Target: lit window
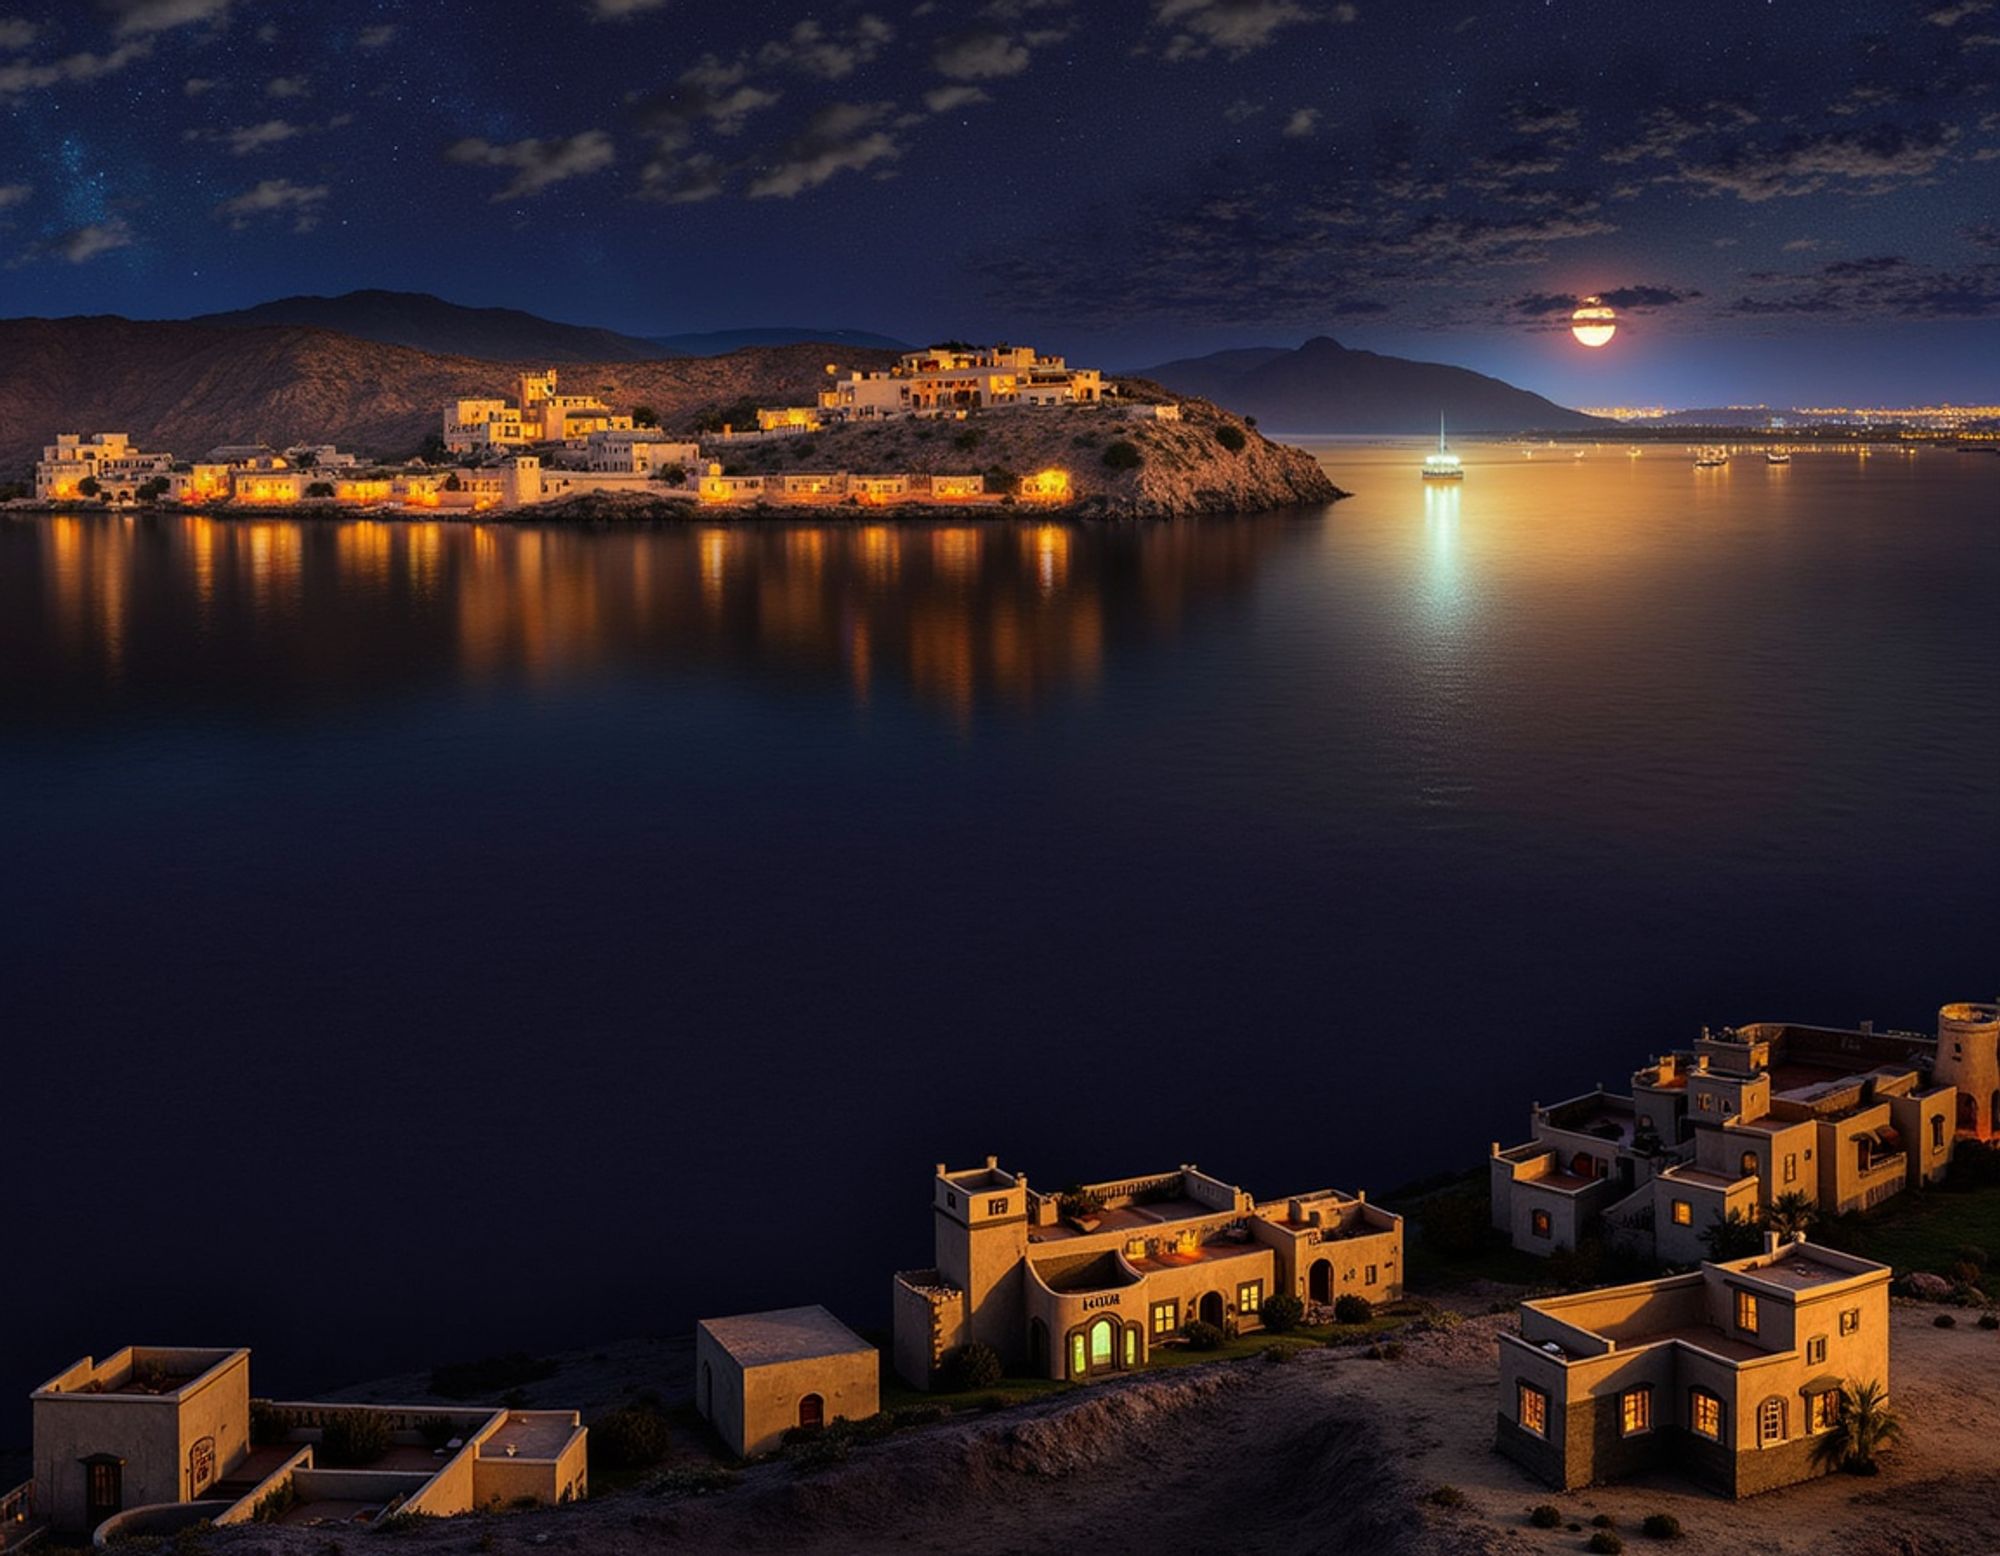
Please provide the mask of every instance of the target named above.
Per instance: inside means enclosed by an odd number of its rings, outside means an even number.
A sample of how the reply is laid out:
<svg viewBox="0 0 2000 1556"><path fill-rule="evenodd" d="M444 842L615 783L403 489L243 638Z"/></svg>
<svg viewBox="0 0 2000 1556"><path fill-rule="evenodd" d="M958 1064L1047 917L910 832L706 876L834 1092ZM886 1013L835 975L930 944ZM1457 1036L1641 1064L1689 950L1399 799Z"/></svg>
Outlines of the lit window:
<svg viewBox="0 0 2000 1556"><path fill-rule="evenodd" d="M1128 1258L1137 1259L1145 1257L1147 1252L1147 1244L1145 1238L1134 1238L1129 1240L1125 1246L1125 1254Z"/></svg>
<svg viewBox="0 0 2000 1556"><path fill-rule="evenodd" d="M1088 1356L1087 1343L1083 1333L1079 1332L1071 1336L1070 1347L1070 1371L1072 1377L1083 1377L1088 1371Z"/></svg>
<svg viewBox="0 0 2000 1556"><path fill-rule="evenodd" d="M1531 1213L1531 1231L1534 1236L1541 1238L1549 1238L1552 1234L1552 1222L1549 1212L1537 1209Z"/></svg>
<svg viewBox="0 0 2000 1556"><path fill-rule="evenodd" d="M1941 1116L1933 1116L1930 1121L1931 1147L1933 1151L1939 1151L1944 1148L1945 1138L1945 1119Z"/></svg>
<svg viewBox="0 0 2000 1556"><path fill-rule="evenodd" d="M1372 1286L1378 1283L1378 1265L1371 1264L1366 1266L1364 1284Z"/></svg>
<svg viewBox="0 0 2000 1556"><path fill-rule="evenodd" d="M1680 1226L1692 1226L1692 1207L1691 1202L1677 1199L1671 1202L1671 1217L1673 1224Z"/></svg>
<svg viewBox="0 0 2000 1556"><path fill-rule="evenodd" d="M1128 1326L1124 1332L1124 1365L1128 1368L1137 1367L1139 1359L1139 1332L1136 1326Z"/></svg>
<svg viewBox="0 0 2000 1556"><path fill-rule="evenodd" d="M1239 1284L1237 1292L1237 1309L1239 1314L1252 1315L1260 1311L1263 1286L1261 1281Z"/></svg>
<svg viewBox="0 0 2000 1556"><path fill-rule="evenodd" d="M1796 1181L1798 1168L1798 1158L1796 1153L1787 1153L1784 1159L1784 1181L1788 1184Z"/></svg>
<svg viewBox="0 0 2000 1556"><path fill-rule="evenodd" d="M1006 1214L1008 1209L1008 1200L1004 1197L989 1199L987 1206L987 1213L994 1216Z"/></svg>
<svg viewBox="0 0 2000 1556"><path fill-rule="evenodd" d="M1546 1392L1532 1385L1523 1382L1517 1384L1517 1421L1522 1430L1539 1437L1547 1437L1547 1421L1548 1399Z"/></svg>
<svg viewBox="0 0 2000 1556"><path fill-rule="evenodd" d="M1758 1305L1757 1298L1749 1292L1740 1290L1736 1293L1735 1304L1735 1322L1738 1329L1746 1333L1756 1334L1758 1330Z"/></svg>
<svg viewBox="0 0 2000 1556"><path fill-rule="evenodd" d="M1760 1446L1770 1446L1784 1442L1786 1432L1786 1407L1783 1398L1773 1397L1766 1400L1760 1405L1758 1413L1758 1434Z"/></svg>
<svg viewBox="0 0 2000 1556"><path fill-rule="evenodd" d="M1154 1302L1151 1307L1151 1332L1156 1339L1171 1336L1178 1327L1178 1300Z"/></svg>
<svg viewBox="0 0 2000 1556"><path fill-rule="evenodd" d="M1808 1340L1805 1352L1807 1365L1820 1365L1825 1363L1827 1352L1827 1338L1823 1336L1815 1336Z"/></svg>
<svg viewBox="0 0 2000 1556"><path fill-rule="evenodd" d="M1808 1403L1808 1430L1815 1433L1829 1430L1838 1423L1841 1413L1842 1396L1838 1389L1823 1392L1810 1396Z"/></svg>
<svg viewBox="0 0 2000 1556"><path fill-rule="evenodd" d="M1639 1435L1649 1432L1652 1428L1652 1391L1650 1386L1641 1386L1624 1391L1621 1396L1621 1434L1626 1436Z"/></svg>
<svg viewBox="0 0 2000 1556"><path fill-rule="evenodd" d="M1712 1441L1720 1441L1722 1437L1722 1403L1718 1396L1698 1388L1690 1394L1690 1427L1699 1435Z"/></svg>
<svg viewBox="0 0 2000 1556"><path fill-rule="evenodd" d="M1861 1313L1859 1308L1853 1308L1842 1311L1840 1316L1839 1331L1843 1336L1857 1333L1861 1326Z"/></svg>

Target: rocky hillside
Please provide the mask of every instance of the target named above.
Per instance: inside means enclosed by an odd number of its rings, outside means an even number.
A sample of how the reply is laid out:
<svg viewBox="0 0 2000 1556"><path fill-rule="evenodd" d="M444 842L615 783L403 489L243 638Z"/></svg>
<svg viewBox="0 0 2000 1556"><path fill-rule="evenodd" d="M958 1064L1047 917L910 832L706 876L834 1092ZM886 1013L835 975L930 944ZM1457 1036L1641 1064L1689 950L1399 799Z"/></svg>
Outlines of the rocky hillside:
<svg viewBox="0 0 2000 1556"><path fill-rule="evenodd" d="M678 354L663 343L602 328L561 323L515 309L466 307L429 294L376 290L359 290L335 296L293 296L234 311L197 316L188 322L229 327L298 326L330 330L374 342L404 346L431 353L503 361L531 358L552 364L654 359Z"/></svg>
<svg viewBox="0 0 2000 1556"><path fill-rule="evenodd" d="M802 471L985 473L990 489L1011 490L1022 476L1054 468L1068 471L1074 500L1083 510L1112 518L1255 511L1296 504L1326 502L1343 495L1309 453L1266 439L1244 419L1205 400L1180 400L1181 420L1156 420L1146 413L1148 404L1169 398L1155 384L1122 380L1120 401L1104 407L1066 411L1011 409L974 413L962 421L891 421L830 427L816 434L719 449L726 466L752 473Z"/></svg>
<svg viewBox="0 0 2000 1556"><path fill-rule="evenodd" d="M240 328L201 323L132 321L114 317L0 320L0 479L21 477L56 431L127 430L144 448L169 450L187 459L223 443L330 441L372 456L406 457L439 427L439 408L451 397L513 394L512 378L523 370L551 365L539 358L508 363L439 355L305 327ZM794 345L741 351L722 356L589 364L564 370L564 385L623 407L651 404L668 426L691 428L708 414L748 401L795 402L818 391L829 356L824 346ZM838 355L841 367L882 367L894 359L887 352L851 349Z"/></svg>

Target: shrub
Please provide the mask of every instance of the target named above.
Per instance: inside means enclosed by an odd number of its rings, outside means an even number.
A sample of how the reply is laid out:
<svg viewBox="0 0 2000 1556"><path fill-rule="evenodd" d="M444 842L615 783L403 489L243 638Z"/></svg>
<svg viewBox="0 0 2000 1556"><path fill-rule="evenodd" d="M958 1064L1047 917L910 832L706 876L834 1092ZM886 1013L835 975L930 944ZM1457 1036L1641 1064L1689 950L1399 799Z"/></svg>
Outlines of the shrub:
<svg viewBox="0 0 2000 1556"><path fill-rule="evenodd" d="M1434 1195L1422 1203L1418 1216L1425 1243L1439 1253L1448 1256L1470 1257L1485 1252L1499 1237L1492 1226L1489 1196L1483 1191L1467 1189Z"/></svg>
<svg viewBox="0 0 2000 1556"><path fill-rule="evenodd" d="M1953 1280L1963 1286L1978 1287L1982 1279L1982 1271L1980 1266L1969 1261L1962 1260L1954 1264L1950 1273Z"/></svg>
<svg viewBox="0 0 2000 1556"><path fill-rule="evenodd" d="M319 1457L323 1455L328 1465L337 1468L361 1467L374 1463L386 1453L391 1444L391 1432L387 1416L373 1411L343 1411L328 1418L322 1428Z"/></svg>
<svg viewBox="0 0 2000 1556"><path fill-rule="evenodd" d="M415 1428L427 1446L435 1450L443 1448L453 1437L459 1435L458 1428L449 1418L441 1415L431 1415L420 1418L415 1424Z"/></svg>
<svg viewBox="0 0 2000 1556"><path fill-rule="evenodd" d="M2000 1315L1992 1312L1981 1313L1977 1321L1978 1327L1984 1330L1991 1330L2000 1329Z"/></svg>
<svg viewBox="0 0 2000 1556"><path fill-rule="evenodd" d="M1933 1320L1934 1326L1943 1329L1955 1327L1957 1320L1951 1313L1938 1313Z"/></svg>
<svg viewBox="0 0 2000 1556"><path fill-rule="evenodd" d="M1615 1533L1608 1529L1600 1529L1591 1536L1585 1547L1586 1551L1602 1556L1615 1556L1623 1550L1623 1540Z"/></svg>
<svg viewBox="0 0 2000 1556"><path fill-rule="evenodd" d="M964 1392L991 1388L1000 1382L1004 1369L997 1353L990 1345L975 1341L954 1348L941 1359L938 1372L939 1387L948 1392Z"/></svg>
<svg viewBox="0 0 2000 1556"><path fill-rule="evenodd" d="M1647 1514L1641 1525L1642 1532L1651 1538L1666 1540L1676 1539L1682 1537L1682 1529L1679 1520L1674 1515L1662 1513Z"/></svg>
<svg viewBox="0 0 2000 1556"><path fill-rule="evenodd" d="M1615 1526L1615 1520L1607 1513L1600 1513L1589 1520L1592 1526L1598 1528L1611 1528Z"/></svg>
<svg viewBox="0 0 2000 1556"><path fill-rule="evenodd" d="M892 1415L899 1428L929 1424L948 1419L952 1412L949 1406L939 1402L903 1406L893 1410Z"/></svg>
<svg viewBox="0 0 2000 1556"><path fill-rule="evenodd" d="M632 416L634 426L638 428L657 428L661 422L656 408L649 404L640 404L633 407Z"/></svg>
<svg viewBox="0 0 2000 1556"><path fill-rule="evenodd" d="M1334 1317L1336 1322L1343 1324L1362 1324L1370 1322L1373 1317L1373 1307L1369 1299L1355 1294L1347 1294L1339 1297L1334 1304Z"/></svg>
<svg viewBox="0 0 2000 1556"><path fill-rule="evenodd" d="M626 1470L650 1467L664 1458L670 1445L668 1423L658 1412L644 1407L632 1406L609 1411L591 1425L588 1440L588 1453L592 1470Z"/></svg>
<svg viewBox="0 0 2000 1556"><path fill-rule="evenodd" d="M686 484L688 473L684 464L672 463L663 466L655 472L654 478L671 487L679 487Z"/></svg>
<svg viewBox="0 0 2000 1556"><path fill-rule="evenodd" d="M1462 1509L1469 1503L1466 1495L1457 1487L1447 1484L1438 1486L1426 1494L1425 1500L1431 1505L1448 1509Z"/></svg>
<svg viewBox="0 0 2000 1556"><path fill-rule="evenodd" d="M282 1413L265 1401L253 1401L250 1410L250 1431L252 1442L260 1446L281 1442L287 1438L290 1429Z"/></svg>
<svg viewBox="0 0 2000 1556"><path fill-rule="evenodd" d="M1304 1316L1304 1304L1297 1296L1287 1293L1279 1293L1266 1298L1262 1303L1259 1314L1264 1328L1273 1333L1284 1333L1296 1327Z"/></svg>
<svg viewBox="0 0 2000 1556"><path fill-rule="evenodd" d="M785 1457L799 1473L810 1473L839 1464L849 1456L854 1438L851 1424L844 1418L838 1418L824 1429L810 1432L801 1440L790 1440L784 1450ZM787 1438L792 1439L793 1433L787 1432Z"/></svg>
<svg viewBox="0 0 2000 1556"><path fill-rule="evenodd" d="M1102 455L1103 465L1114 470L1136 470L1143 462L1143 455L1137 446L1126 440L1119 440L1108 444Z"/></svg>
<svg viewBox="0 0 2000 1556"><path fill-rule="evenodd" d="M1953 1256L1957 1261L1983 1268L1991 1262L1988 1251L1981 1245L1967 1243L1956 1247Z"/></svg>
<svg viewBox="0 0 2000 1556"><path fill-rule="evenodd" d="M984 440L984 432L977 428L967 428L953 438L953 446L961 450L969 451L977 447Z"/></svg>
<svg viewBox="0 0 2000 1556"><path fill-rule="evenodd" d="M1247 436L1242 429L1231 424L1223 423L1215 429L1216 440L1223 448L1233 453L1242 451L1247 445Z"/></svg>
<svg viewBox="0 0 2000 1556"><path fill-rule="evenodd" d="M331 483L323 482L312 482L305 488L305 497L312 499L329 499L335 495L335 488Z"/></svg>
<svg viewBox="0 0 2000 1556"><path fill-rule="evenodd" d="M1546 1529L1559 1527L1563 1521L1560 1510L1552 1504L1543 1503L1533 1507L1529 1513L1529 1521L1532 1526Z"/></svg>
<svg viewBox="0 0 2000 1556"><path fill-rule="evenodd" d="M446 1399L466 1399L494 1393L548 1378L559 1369L555 1361L517 1352L436 1367L431 1374L430 1392Z"/></svg>
<svg viewBox="0 0 2000 1556"><path fill-rule="evenodd" d="M1225 1341L1225 1336L1220 1327L1198 1319L1187 1323L1182 1332L1188 1348L1199 1351L1213 1351L1221 1348Z"/></svg>
<svg viewBox="0 0 2000 1556"><path fill-rule="evenodd" d="M739 1477L735 1470L711 1462L675 1466L660 1472L649 1480L643 1489L650 1495L674 1497L707 1495L729 1489L735 1485Z"/></svg>

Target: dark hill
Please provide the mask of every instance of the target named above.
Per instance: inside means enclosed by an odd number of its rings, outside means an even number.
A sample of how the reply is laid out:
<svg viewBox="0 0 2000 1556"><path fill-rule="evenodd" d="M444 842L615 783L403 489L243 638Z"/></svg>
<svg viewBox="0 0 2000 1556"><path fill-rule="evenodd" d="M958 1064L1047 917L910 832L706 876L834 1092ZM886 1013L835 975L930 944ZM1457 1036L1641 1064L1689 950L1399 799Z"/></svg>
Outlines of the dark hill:
<svg viewBox="0 0 2000 1556"><path fill-rule="evenodd" d="M866 331L781 326L647 337L653 344L677 355L711 356L753 347L817 343L901 353L915 348L894 338Z"/></svg>
<svg viewBox="0 0 2000 1556"><path fill-rule="evenodd" d="M554 322L517 309L464 307L428 294L362 289L335 297L299 296L275 300L246 309L200 316L186 322L221 327L305 326L440 355L500 361L539 360L546 364L649 360L675 354L660 343L599 328Z"/></svg>
<svg viewBox="0 0 2000 1556"><path fill-rule="evenodd" d="M1268 430L1298 433L1404 434L1435 431L1441 412L1453 432L1506 432L1577 429L1611 425L1489 376L1446 364L1427 363L1344 348L1329 337L1316 337L1296 349L1245 348L1166 363L1138 371L1175 391L1206 397L1253 416Z"/></svg>

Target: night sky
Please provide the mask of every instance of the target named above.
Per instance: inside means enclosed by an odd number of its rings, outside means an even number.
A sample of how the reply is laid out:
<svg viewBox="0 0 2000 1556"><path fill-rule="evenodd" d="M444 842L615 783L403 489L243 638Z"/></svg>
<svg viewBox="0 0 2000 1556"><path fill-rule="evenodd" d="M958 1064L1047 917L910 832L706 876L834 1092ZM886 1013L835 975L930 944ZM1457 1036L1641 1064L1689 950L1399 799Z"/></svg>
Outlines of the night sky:
<svg viewBox="0 0 2000 1556"><path fill-rule="evenodd" d="M872 329L906 338L1018 338L1117 368L1229 345L1295 342L1312 335L1490 370L1571 403L1891 403L2000 396L2000 0L1355 0L827 0L405 0L0 0L0 312L175 317L297 293L389 286L648 334L768 324ZM1622 307L1626 328L1600 353L1575 345L1562 322L1588 292Z"/></svg>

